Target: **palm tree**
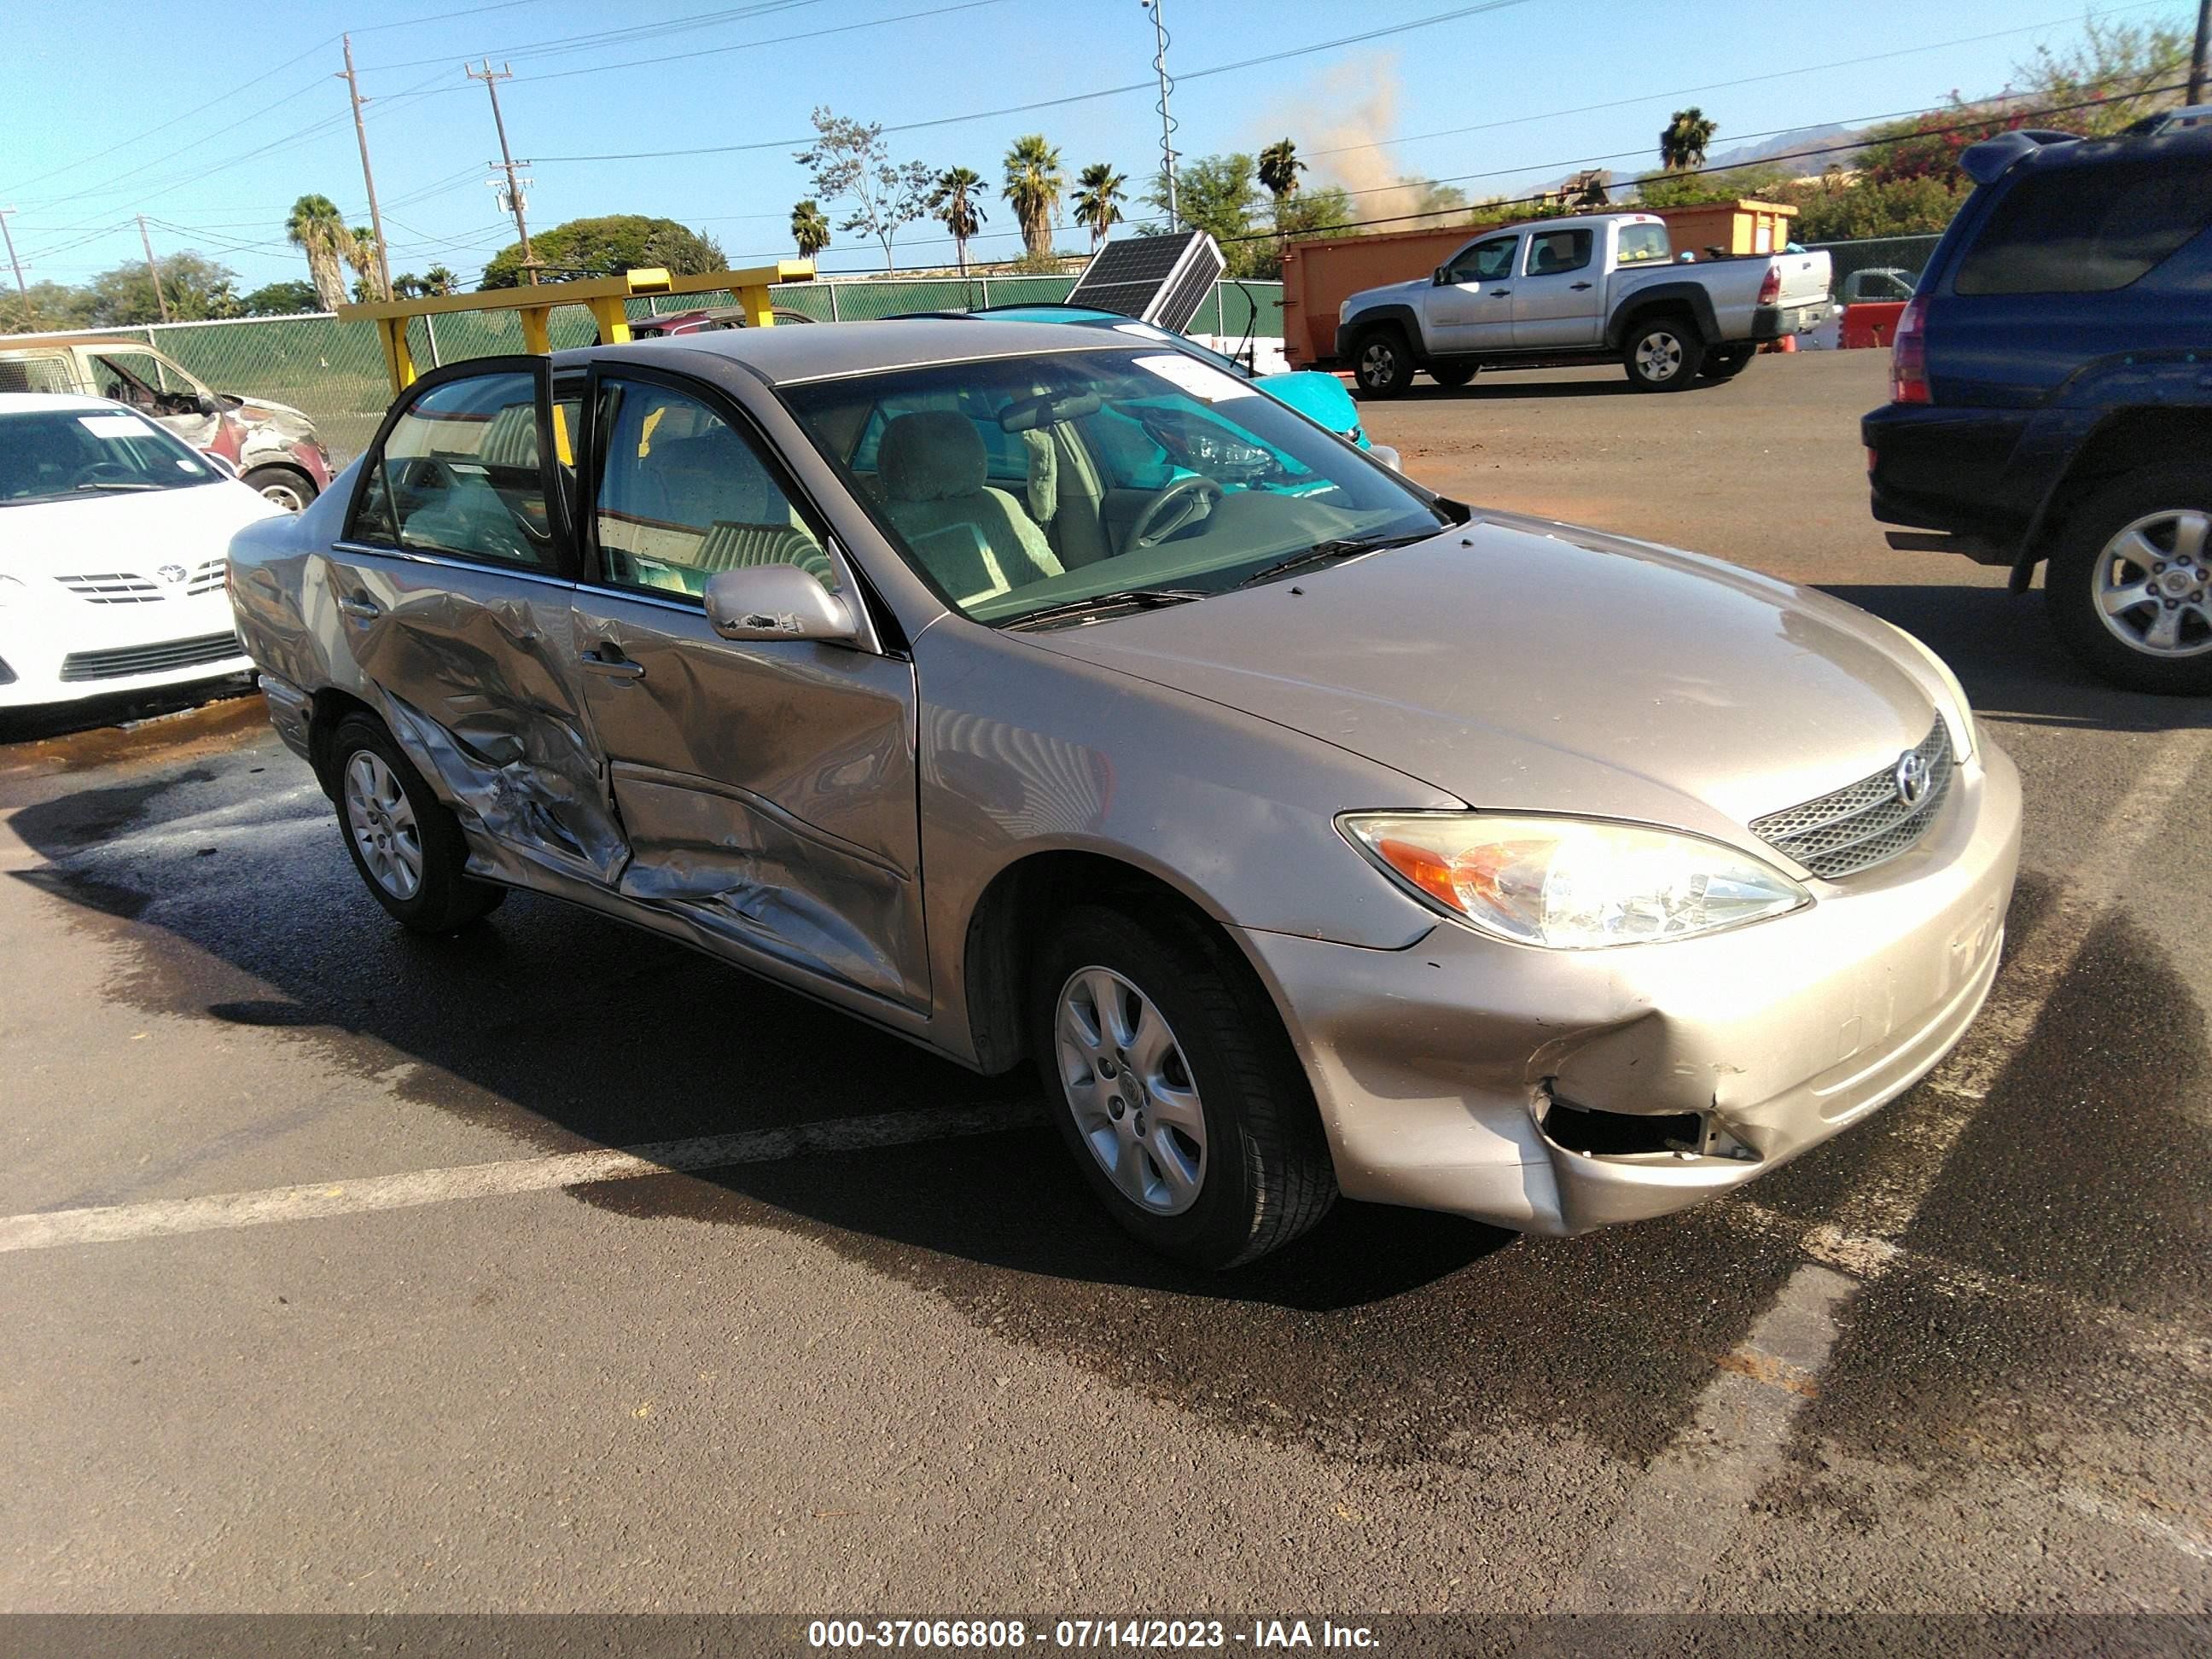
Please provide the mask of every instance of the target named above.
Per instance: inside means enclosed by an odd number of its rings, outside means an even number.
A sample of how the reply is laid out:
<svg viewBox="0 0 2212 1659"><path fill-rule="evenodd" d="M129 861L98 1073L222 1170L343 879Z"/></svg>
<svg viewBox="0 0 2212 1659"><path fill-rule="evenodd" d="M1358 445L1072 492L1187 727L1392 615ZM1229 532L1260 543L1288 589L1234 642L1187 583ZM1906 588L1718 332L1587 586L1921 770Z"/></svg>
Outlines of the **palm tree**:
<svg viewBox="0 0 2212 1659"><path fill-rule="evenodd" d="M977 198L986 181L973 170L956 166L939 175L929 205L956 242L958 267L963 277L968 270L967 244L988 219Z"/></svg>
<svg viewBox="0 0 2212 1659"><path fill-rule="evenodd" d="M411 273L404 273L392 279L394 298L411 298L427 295L429 290L424 279Z"/></svg>
<svg viewBox="0 0 2212 1659"><path fill-rule="evenodd" d="M1115 171L1110 163L1102 162L1086 167L1079 177L1079 189L1074 198L1073 216L1076 222L1090 228L1093 253L1109 234L1111 227L1124 218L1120 209L1124 198L1125 176Z"/></svg>
<svg viewBox="0 0 2212 1659"><path fill-rule="evenodd" d="M288 240L306 255L319 305L325 310L333 310L347 300L343 271L352 258L354 238L337 207L325 195L308 194L297 198L286 223Z"/></svg>
<svg viewBox="0 0 2212 1659"><path fill-rule="evenodd" d="M1006 155L1004 197L1015 210L1029 256L1036 259L1048 258L1051 252L1053 219L1065 180L1057 149L1048 144L1042 133L1019 137Z"/></svg>
<svg viewBox="0 0 2212 1659"><path fill-rule="evenodd" d="M451 270L440 264L429 267L422 280L423 294L428 296L440 296L450 295L456 291L459 280Z"/></svg>
<svg viewBox="0 0 2212 1659"><path fill-rule="evenodd" d="M830 246L831 240L830 228L816 199L810 198L795 203L791 213L790 231L801 258L811 259Z"/></svg>
<svg viewBox="0 0 2212 1659"><path fill-rule="evenodd" d="M1261 149L1258 161L1257 174L1260 183L1271 193L1274 227L1279 241L1283 234L1285 213L1289 199L1298 187L1297 173L1306 169L1306 164L1297 157L1293 141L1287 137Z"/></svg>
<svg viewBox="0 0 2212 1659"><path fill-rule="evenodd" d="M1704 165L1707 147L1717 129L1715 122L1704 117L1700 107L1692 106L1674 112L1668 125L1659 135L1659 149L1663 168L1669 171L1697 169Z"/></svg>
<svg viewBox="0 0 2212 1659"><path fill-rule="evenodd" d="M373 228L366 226L356 226L349 231L350 244L345 252L346 261L356 275L354 289L356 301L364 302L378 298L378 265L376 240Z"/></svg>

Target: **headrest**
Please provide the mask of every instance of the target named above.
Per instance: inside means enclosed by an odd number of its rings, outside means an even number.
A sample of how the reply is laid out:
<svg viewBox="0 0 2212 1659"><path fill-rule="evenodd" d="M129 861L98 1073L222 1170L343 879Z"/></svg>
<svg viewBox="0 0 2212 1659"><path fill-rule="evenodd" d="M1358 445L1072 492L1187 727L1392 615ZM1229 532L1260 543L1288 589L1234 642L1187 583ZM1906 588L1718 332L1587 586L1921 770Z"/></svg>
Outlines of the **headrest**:
<svg viewBox="0 0 2212 1659"><path fill-rule="evenodd" d="M981 435L968 417L951 410L924 410L897 416L887 424L879 447L878 471L890 501L920 501L955 498L976 493L985 486L988 459Z"/></svg>

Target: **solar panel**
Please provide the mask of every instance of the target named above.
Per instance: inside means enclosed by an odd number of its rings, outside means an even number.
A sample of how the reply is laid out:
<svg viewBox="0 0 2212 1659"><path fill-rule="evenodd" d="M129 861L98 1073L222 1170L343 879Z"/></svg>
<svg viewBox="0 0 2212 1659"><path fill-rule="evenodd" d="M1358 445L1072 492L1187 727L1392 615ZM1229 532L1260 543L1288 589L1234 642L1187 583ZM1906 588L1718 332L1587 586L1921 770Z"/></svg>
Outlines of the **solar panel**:
<svg viewBox="0 0 2212 1659"><path fill-rule="evenodd" d="M1212 286L1225 270L1225 259L1211 235L1200 230L1127 239L1109 242L1091 260L1066 302L1110 311L1179 331L1196 315Z"/></svg>

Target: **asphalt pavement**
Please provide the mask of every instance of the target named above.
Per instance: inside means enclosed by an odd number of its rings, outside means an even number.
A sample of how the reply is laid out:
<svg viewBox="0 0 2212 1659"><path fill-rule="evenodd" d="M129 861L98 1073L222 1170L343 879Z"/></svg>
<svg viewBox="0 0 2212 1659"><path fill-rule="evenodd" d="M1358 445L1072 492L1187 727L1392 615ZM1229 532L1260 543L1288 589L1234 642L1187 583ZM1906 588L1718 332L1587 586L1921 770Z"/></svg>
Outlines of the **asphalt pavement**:
<svg viewBox="0 0 2212 1659"><path fill-rule="evenodd" d="M247 695L156 714L120 708L0 729L0 1232L1 1610L1354 1613L1666 1610L2204 1613L2212 1605L2212 1074L2205 1006L2212 975L2212 703L2114 692L2076 669L1999 571L1887 549L1867 515L1856 417L1883 396L1881 353L1763 358L1732 384L1641 397L1606 372L1498 375L1365 410L1413 474L1456 495L1707 550L1841 594L1915 631L1950 660L2027 789L2025 868L1992 1008L1942 1071L1872 1120L1743 1193L1668 1219L1569 1241L1528 1240L1450 1218L1348 1205L1299 1245L1239 1273L1195 1278L1139 1253L1094 1210L1024 1077L988 1082L650 935L525 894L452 941L403 935L357 886L329 805ZM2202 1622L2145 1626L2154 1645L2204 1639Z"/></svg>

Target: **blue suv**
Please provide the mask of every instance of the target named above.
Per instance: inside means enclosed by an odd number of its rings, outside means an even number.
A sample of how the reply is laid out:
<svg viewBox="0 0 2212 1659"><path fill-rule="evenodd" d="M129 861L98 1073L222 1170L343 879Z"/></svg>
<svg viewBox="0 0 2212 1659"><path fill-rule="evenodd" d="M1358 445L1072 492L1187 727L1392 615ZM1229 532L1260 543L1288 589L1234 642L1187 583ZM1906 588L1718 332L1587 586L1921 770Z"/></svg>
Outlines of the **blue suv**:
<svg viewBox="0 0 2212 1659"><path fill-rule="evenodd" d="M1894 336L1892 402L1863 418L1875 519L1911 529L1888 536L1898 548L1950 550L2011 568L2013 591L2025 591L2042 562L2049 613L2062 640L2092 670L2125 687L2160 693L2212 694L2212 106L2153 117L2114 138L2087 140L2049 131L2013 131L1968 148L1960 161L1977 185L1928 263Z"/></svg>

